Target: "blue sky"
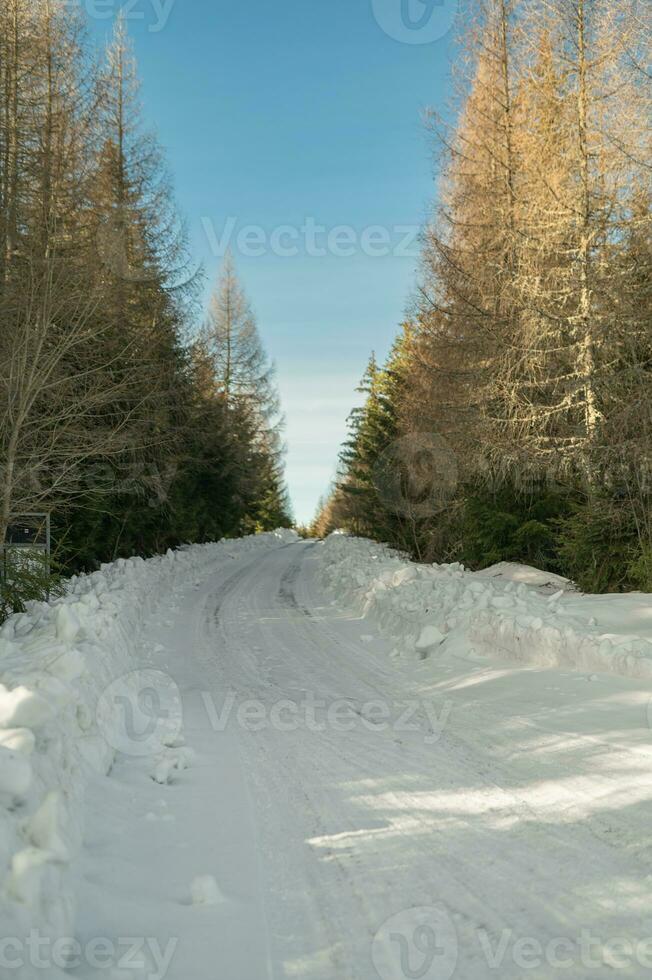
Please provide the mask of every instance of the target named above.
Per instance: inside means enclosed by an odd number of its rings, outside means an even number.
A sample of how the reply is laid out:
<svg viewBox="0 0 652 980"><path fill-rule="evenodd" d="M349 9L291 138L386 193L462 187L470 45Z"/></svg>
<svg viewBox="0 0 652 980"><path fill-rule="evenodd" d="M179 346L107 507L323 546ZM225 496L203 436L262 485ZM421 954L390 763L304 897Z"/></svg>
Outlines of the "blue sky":
<svg viewBox="0 0 652 980"><path fill-rule="evenodd" d="M422 224L434 193L431 155L421 115L428 105L442 109L450 93L451 26L456 0L201 0L128 0L123 6L138 58L145 115L157 132L172 171L178 204L188 223L192 252L213 281L221 262L215 246L232 227L229 244L255 310L265 346L274 360L286 419L287 478L297 520L309 520L333 473L356 387L372 349L382 358L398 329L414 280L416 244L406 229ZM120 5L116 0L68 0L85 7L93 33L103 40ZM307 218L314 231L303 231Z"/></svg>

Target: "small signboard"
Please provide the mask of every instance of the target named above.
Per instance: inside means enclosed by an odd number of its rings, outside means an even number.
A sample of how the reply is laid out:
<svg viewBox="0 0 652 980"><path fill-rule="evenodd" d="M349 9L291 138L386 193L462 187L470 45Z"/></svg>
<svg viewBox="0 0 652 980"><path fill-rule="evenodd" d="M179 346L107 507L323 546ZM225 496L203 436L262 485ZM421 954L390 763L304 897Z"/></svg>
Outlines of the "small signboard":
<svg viewBox="0 0 652 980"><path fill-rule="evenodd" d="M0 576L7 578L8 569L11 565L10 554L20 552L24 555L24 560L29 561L29 554L35 552L43 554L48 567L51 553L50 518L50 513L26 513L12 515L7 530L4 544L0 550Z"/></svg>
<svg viewBox="0 0 652 980"><path fill-rule="evenodd" d="M5 541L5 546L18 547L26 547L42 549L47 549L47 528L42 524L38 524L28 519L20 521L16 521L8 526ZM48 515L41 515L45 520Z"/></svg>

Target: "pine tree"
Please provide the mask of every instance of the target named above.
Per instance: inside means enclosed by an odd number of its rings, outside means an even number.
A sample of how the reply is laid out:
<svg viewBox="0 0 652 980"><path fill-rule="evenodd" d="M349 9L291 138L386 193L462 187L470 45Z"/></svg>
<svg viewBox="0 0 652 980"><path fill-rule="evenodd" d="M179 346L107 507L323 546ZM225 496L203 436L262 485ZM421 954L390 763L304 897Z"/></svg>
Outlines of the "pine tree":
<svg viewBox="0 0 652 980"><path fill-rule="evenodd" d="M97 318L104 354L129 387L113 406L114 418L129 420L130 444L112 458L106 486L93 480L94 491L86 504L97 527L94 544L112 549L108 557L135 552L152 553L168 538L157 530L170 517L165 503L174 474L183 463L185 426L191 399L191 381L181 339L189 317L195 282L189 272L182 225L176 214L170 183L160 149L142 121L136 64L122 14L117 21L97 83L100 111L96 124L97 156L91 203L92 239L95 250L94 281L98 296ZM92 537L85 526L85 539Z"/></svg>
<svg viewBox="0 0 652 980"><path fill-rule="evenodd" d="M198 344L204 363L211 366L206 376L215 396L221 400L226 408L229 428L235 437L238 453L233 463L238 479L236 495L240 503L242 515L240 528L244 531L266 530L290 522L288 501L282 474L282 452L277 392L274 383L274 370L263 349L253 311L236 273L232 257L227 255L211 300L208 316L203 326Z"/></svg>
<svg viewBox="0 0 652 980"><path fill-rule="evenodd" d="M255 404L264 419L272 419L277 411L277 398L273 385L273 368L269 363L261 344L255 317L243 288L238 279L232 256L227 254L211 300L209 311L203 330L204 341L212 358L215 377L219 388L229 403L241 405L245 403Z"/></svg>
<svg viewBox="0 0 652 980"><path fill-rule="evenodd" d="M0 385L3 409L0 413L0 466L3 476L0 506L0 541L11 513L61 506L83 493L88 460L108 458L124 450L131 436L125 415L115 411L129 389L128 377L116 370L114 355L105 349L106 329L96 318L98 296L93 283L93 266L85 235L93 144L91 135L92 85L86 80L90 62L79 20L52 0L41 0L28 6L17 0L6 0L0 7L2 26L2 104L0 108L0 224L3 229L2 274L0 281Z"/></svg>

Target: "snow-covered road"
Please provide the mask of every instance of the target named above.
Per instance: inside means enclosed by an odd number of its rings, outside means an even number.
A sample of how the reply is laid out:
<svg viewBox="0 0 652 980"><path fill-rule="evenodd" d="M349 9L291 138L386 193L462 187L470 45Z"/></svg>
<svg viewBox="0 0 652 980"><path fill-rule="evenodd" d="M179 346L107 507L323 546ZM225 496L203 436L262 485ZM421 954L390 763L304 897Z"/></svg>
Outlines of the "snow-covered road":
<svg viewBox="0 0 652 980"><path fill-rule="evenodd" d="M516 978L652 977L652 754L647 712L652 682L479 659L460 643L444 645L436 658L396 665L375 621L334 602L318 583L321 543L298 542L236 556L203 581L179 581L164 622L152 618L142 659L179 689L185 740L194 753L188 769L153 780L151 757L136 752L120 755L110 778L98 775L87 790L86 849L78 873L78 939L85 944L101 936L124 948L123 970L107 975L165 977L169 980L353 980ZM78 977L108 976L84 963ZM130 960L143 962L142 974L126 968Z"/></svg>

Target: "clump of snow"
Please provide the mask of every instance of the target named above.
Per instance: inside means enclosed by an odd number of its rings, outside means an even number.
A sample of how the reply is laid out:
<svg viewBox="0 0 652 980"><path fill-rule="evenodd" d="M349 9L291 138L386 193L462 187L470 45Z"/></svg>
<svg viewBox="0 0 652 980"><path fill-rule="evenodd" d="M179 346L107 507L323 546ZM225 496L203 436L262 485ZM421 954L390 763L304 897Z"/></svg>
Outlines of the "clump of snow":
<svg viewBox="0 0 652 980"><path fill-rule="evenodd" d="M525 566L503 563L481 572L468 572L460 563L423 565L413 563L392 549L368 540L336 534L326 539L321 551L320 573L322 582L339 600L354 607L361 615L372 615L395 644L393 657L427 657L450 635L461 636L481 655L502 657L523 663L611 673L638 678L652 678L652 596L639 593L601 596L580 595L566 579Z"/></svg>
<svg viewBox="0 0 652 980"><path fill-rule="evenodd" d="M163 745L170 748L175 748L182 747L185 741L183 733L168 732L163 735L161 740Z"/></svg>
<svg viewBox="0 0 652 980"><path fill-rule="evenodd" d="M142 625L145 618L170 607L170 596L179 580L200 583L223 562L241 554L298 540L294 531L282 530L241 539L186 547L148 560L133 558L102 565L98 572L69 579L65 595L50 602L30 602L25 613L14 615L0 626L0 934L26 941L33 929L46 941L75 934L71 867L80 849L84 786L93 772L108 773L119 747L108 736L112 730L110 712L121 712L120 697L102 701L102 695L126 677L142 668ZM154 763L156 781L164 782L191 763L192 755L178 730L165 728L157 744L163 753ZM24 965L16 980L36 980L44 971Z"/></svg>
<svg viewBox="0 0 652 980"><path fill-rule="evenodd" d="M0 685L0 727L5 728L23 727L36 729L52 717L53 711L51 704L37 692L22 685L16 687L12 690L8 690L4 685Z"/></svg>
<svg viewBox="0 0 652 980"><path fill-rule="evenodd" d="M168 749L161 753L155 762L155 766L152 775L153 780L162 785L170 783L174 772L183 771L189 767L194 757L194 753L191 749L184 747Z"/></svg>
<svg viewBox="0 0 652 980"><path fill-rule="evenodd" d="M57 639L66 644L71 643L75 639L81 628L81 624L77 616L70 605L63 604L58 607L56 613L55 624Z"/></svg>
<svg viewBox="0 0 652 980"><path fill-rule="evenodd" d="M518 563L502 561L473 574L479 577L496 579L507 582L509 581L530 586L542 590L561 590L560 594L564 591L575 591L575 586L570 580L551 572L546 572L532 566Z"/></svg>
<svg viewBox="0 0 652 980"><path fill-rule="evenodd" d="M36 740L34 732L30 729L26 728L9 728L4 730L0 729L0 747L10 749L27 755L31 754L34 749Z"/></svg>
<svg viewBox="0 0 652 980"><path fill-rule="evenodd" d="M428 624L423 627L416 642L415 649L425 656L432 649L440 645L445 640L445 635L434 625Z"/></svg>
<svg viewBox="0 0 652 980"><path fill-rule="evenodd" d="M191 887L191 892L192 904L196 906L201 905L218 905L226 900L220 889L215 879L212 875L201 875L194 878Z"/></svg>
<svg viewBox="0 0 652 980"><path fill-rule="evenodd" d="M51 853L57 859L64 862L69 861L79 844L79 833L75 833L75 827L67 810L64 798L60 791L56 790L48 793L40 807L29 820L26 826L26 835L30 842L43 850Z"/></svg>

